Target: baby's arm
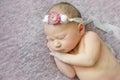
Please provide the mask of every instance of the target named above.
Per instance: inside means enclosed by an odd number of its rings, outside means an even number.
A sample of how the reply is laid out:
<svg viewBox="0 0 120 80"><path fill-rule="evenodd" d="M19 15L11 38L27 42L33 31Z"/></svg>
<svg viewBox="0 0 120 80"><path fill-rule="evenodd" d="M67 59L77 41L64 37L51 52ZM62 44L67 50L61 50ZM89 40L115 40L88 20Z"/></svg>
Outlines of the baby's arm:
<svg viewBox="0 0 120 80"><path fill-rule="evenodd" d="M68 77L73 78L75 77L75 71L72 67L72 66L66 63L64 63L56 58L54 56L54 59L59 70Z"/></svg>
<svg viewBox="0 0 120 80"><path fill-rule="evenodd" d="M92 32L89 32L85 35L84 40L82 44L84 44L84 51L82 53L74 54L65 54L67 53L63 54L56 52L58 53L52 53L52 55L56 57L60 60L64 62L72 65L83 66L93 66L95 64L99 57L100 51L100 47L101 49L100 44L100 40L96 33Z"/></svg>
<svg viewBox="0 0 120 80"><path fill-rule="evenodd" d="M66 63L65 63L54 57L55 62L59 70L68 77L73 78L74 78L76 74L75 71L72 66ZM50 51L53 52L55 51L52 51L52 50L49 45L47 45Z"/></svg>

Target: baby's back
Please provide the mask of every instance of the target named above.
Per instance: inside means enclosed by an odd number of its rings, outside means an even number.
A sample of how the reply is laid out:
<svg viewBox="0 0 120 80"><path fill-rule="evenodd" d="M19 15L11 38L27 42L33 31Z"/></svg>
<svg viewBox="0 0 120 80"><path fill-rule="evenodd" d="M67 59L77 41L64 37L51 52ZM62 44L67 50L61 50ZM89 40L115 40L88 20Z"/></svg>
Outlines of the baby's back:
<svg viewBox="0 0 120 80"><path fill-rule="evenodd" d="M100 56L98 60L97 61L94 66L88 67L82 67L74 66L76 72L78 77L81 79L79 80L120 80L120 78L118 79L117 79L120 75L120 64L119 64L114 56L104 44L102 40L101 39L101 44L100 42L101 46L100 55L98 56ZM83 52L82 50L85 48L82 48L84 44L84 43L79 44L81 45L81 51L79 52ZM82 40L84 40L83 38Z"/></svg>

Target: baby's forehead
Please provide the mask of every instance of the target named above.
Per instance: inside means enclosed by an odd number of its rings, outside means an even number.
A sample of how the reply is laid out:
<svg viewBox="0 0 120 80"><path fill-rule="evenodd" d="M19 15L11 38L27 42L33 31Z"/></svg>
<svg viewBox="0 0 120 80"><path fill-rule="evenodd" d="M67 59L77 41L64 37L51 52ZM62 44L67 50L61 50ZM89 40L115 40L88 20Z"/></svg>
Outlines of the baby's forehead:
<svg viewBox="0 0 120 80"><path fill-rule="evenodd" d="M68 34L67 33L64 29L64 31L50 30L44 33L46 33L46 37L49 39L50 38L55 38L62 37Z"/></svg>
<svg viewBox="0 0 120 80"><path fill-rule="evenodd" d="M45 24L44 29L45 32L49 34L50 33L55 33L66 32L70 30L70 29L73 30L74 30L75 27L76 29L77 25L78 24L74 23L70 22L72 23L63 24L59 24L55 25Z"/></svg>
<svg viewBox="0 0 120 80"><path fill-rule="evenodd" d="M62 33L67 31L67 29L63 27L59 26L55 26L49 25L51 26L45 26L44 31L45 29L45 32L47 35L52 34L50 35L55 34Z"/></svg>

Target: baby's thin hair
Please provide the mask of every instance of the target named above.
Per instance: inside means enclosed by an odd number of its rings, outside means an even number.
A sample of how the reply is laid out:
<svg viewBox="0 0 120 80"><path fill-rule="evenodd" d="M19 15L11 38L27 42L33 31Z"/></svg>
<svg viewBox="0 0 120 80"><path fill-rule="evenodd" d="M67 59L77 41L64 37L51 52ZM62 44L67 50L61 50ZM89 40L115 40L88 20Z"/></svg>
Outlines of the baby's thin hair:
<svg viewBox="0 0 120 80"><path fill-rule="evenodd" d="M71 18L73 17L77 17L81 18L81 14L78 9L71 4L67 2L62 2L58 3L54 5L49 9L47 13L49 14L50 13L54 11L61 13L61 11L64 15L65 14Z"/></svg>

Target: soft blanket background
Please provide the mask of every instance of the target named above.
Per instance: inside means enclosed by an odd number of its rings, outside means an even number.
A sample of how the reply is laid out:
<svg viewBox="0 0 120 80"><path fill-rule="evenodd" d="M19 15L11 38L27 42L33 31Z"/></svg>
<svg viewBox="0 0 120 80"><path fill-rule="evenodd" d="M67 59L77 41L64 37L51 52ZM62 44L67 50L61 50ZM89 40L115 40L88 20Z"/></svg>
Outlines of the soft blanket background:
<svg viewBox="0 0 120 80"><path fill-rule="evenodd" d="M77 78L75 79L70 79L65 76L58 71L60 70L57 69L53 59L54 58L49 55L49 51L46 46L46 41L43 29L43 25L42 21L41 21L47 10L54 4L58 2L65 1L72 3L76 7L80 10L83 16L93 15L95 16L103 22L112 24L120 28L120 0L0 0L0 80L78 80ZM119 41L112 35L111 34L113 33L108 34L102 33L99 29L97 32L105 42L109 43L113 47L117 54L116 58L120 61L120 54L119 56L120 50L120 41Z"/></svg>

